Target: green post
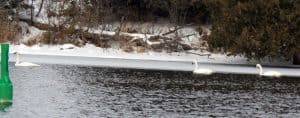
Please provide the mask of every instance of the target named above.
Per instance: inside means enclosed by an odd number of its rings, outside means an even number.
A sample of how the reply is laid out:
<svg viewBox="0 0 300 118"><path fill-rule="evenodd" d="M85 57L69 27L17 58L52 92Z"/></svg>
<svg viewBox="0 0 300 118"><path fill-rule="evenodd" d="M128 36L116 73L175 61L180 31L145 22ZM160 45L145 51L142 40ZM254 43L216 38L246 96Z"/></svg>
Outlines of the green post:
<svg viewBox="0 0 300 118"><path fill-rule="evenodd" d="M9 44L4 43L6 44L1 44L1 70L0 87L0 110L3 110L11 105L12 105L13 93L13 88L12 83L9 77L8 60Z"/></svg>

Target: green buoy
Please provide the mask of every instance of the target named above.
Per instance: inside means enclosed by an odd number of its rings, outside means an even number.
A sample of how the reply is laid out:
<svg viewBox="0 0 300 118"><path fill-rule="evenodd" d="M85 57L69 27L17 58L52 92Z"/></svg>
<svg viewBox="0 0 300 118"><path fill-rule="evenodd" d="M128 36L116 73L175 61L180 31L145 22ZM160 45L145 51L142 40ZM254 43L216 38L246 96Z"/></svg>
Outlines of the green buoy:
<svg viewBox="0 0 300 118"><path fill-rule="evenodd" d="M9 44L3 43L5 44L1 44L1 70L0 87L0 110L3 110L8 107L12 105L13 95L13 88L12 83L9 77L8 62L8 56L9 48Z"/></svg>

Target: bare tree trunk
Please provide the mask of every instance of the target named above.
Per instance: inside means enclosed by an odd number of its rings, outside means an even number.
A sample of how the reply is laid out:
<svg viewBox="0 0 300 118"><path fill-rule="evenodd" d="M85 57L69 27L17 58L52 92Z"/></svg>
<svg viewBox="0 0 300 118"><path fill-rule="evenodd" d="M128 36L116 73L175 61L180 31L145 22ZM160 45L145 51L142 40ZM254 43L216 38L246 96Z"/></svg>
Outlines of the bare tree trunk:
<svg viewBox="0 0 300 118"><path fill-rule="evenodd" d="M296 65L300 65L300 52L296 53L293 55L293 64Z"/></svg>
<svg viewBox="0 0 300 118"><path fill-rule="evenodd" d="M42 0L40 5L38 13L37 12L36 17L38 17L43 7L44 1L45 0Z"/></svg>
<svg viewBox="0 0 300 118"><path fill-rule="evenodd" d="M31 24L35 23L33 22L34 18L34 13L33 0L31 0Z"/></svg>

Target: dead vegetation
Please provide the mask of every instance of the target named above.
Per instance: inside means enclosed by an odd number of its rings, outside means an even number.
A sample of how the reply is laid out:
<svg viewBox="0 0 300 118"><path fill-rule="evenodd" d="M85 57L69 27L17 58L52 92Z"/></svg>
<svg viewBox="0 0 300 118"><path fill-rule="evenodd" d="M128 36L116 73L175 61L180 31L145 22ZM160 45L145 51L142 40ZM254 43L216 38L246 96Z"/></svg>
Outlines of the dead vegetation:
<svg viewBox="0 0 300 118"><path fill-rule="evenodd" d="M42 34L42 35L34 37L22 43L31 46L39 43L44 44L48 44L53 45L69 43L69 44L73 44L80 47L84 46L86 43L93 44L98 47L105 48L110 48L112 44L118 42L119 48L126 52L133 52L142 53L151 50L159 52L165 51L168 52L178 52L190 50L193 48L189 45L182 43L182 39L180 37L176 37L172 38L166 36L172 34L176 32L183 27L178 27L165 33L162 33L162 35L156 35L152 36L148 39L134 37L122 32L126 30L124 28L126 23L120 25L119 29L115 35L111 35L94 33L89 32L88 30L76 29L73 27L66 27L65 25L55 26L50 25L36 22L30 22L30 20L20 19L24 22L26 22L39 29L47 31ZM147 41L152 42L156 42L153 44L148 44ZM126 29L127 33L128 33L132 30ZM136 31L131 31L134 32Z"/></svg>
<svg viewBox="0 0 300 118"><path fill-rule="evenodd" d="M124 50L126 52L135 52L140 53L145 52L151 50L159 52L165 51L168 52L178 52L190 50L193 48L190 45L183 43L182 37L178 36L178 31L184 27L176 27L171 30L167 31L160 30L154 27L153 23L146 26L133 25L130 17L126 15L120 16L120 23L118 28L114 30L115 35L108 35L104 33L92 33L90 29L101 26L103 27L100 30L104 31L107 27L102 24L108 23L107 22L106 16L113 13L113 9L106 8L110 5L105 3L109 1L93 1L96 5L97 9L95 9L85 2L79 1L67 2L69 1L48 1L49 3L58 4L63 3L56 9L51 9L51 7L47 6L48 23L42 23L36 22L31 19L19 19L20 21L25 22L32 26L45 31L41 35L33 37L23 43L30 46L37 44L45 44L56 45L68 43L81 47L88 43L103 48L109 48L113 45L117 44L117 48ZM131 33L148 34L154 35L148 39L145 37L136 37L129 35ZM33 6L24 4L23 7L31 10ZM39 11L36 15L37 17L40 13L40 10L43 5L43 1L39 7ZM79 7L79 4L84 5L84 8ZM51 20L51 18L57 19L57 23L55 20Z"/></svg>
<svg viewBox="0 0 300 118"><path fill-rule="evenodd" d="M129 14L124 12L126 14L120 14L114 18L112 14L116 11L112 9L110 1L89 1L94 4L82 1L68 1L70 0L46 1L42 0L38 8L34 8L33 1L23 2L20 5L21 8L27 10L31 16L39 16L44 6L48 19L47 23L41 23L34 20L33 17L29 19L25 19L19 18L18 20L44 31L42 34L32 37L22 42L20 42L30 46L37 44L50 44L48 45L72 44L81 47L87 44L92 44L98 47L105 48L112 48L110 47L118 48L126 52L133 52L142 53L150 50L160 52L164 51L169 52L179 52L193 49L190 45L183 43L182 39L183 37L178 36L178 31L184 27L176 27L169 31L165 31L154 26L154 21L147 24L132 22L133 21ZM118 28L106 30L110 28L103 24L109 24L112 22L116 21L120 23ZM145 34L145 37L138 37L129 35L134 33ZM109 35L102 32L103 31L114 31L116 35ZM92 30L100 27L101 33L93 33ZM146 35L154 35L149 38L148 40ZM39 9L35 14L33 9Z"/></svg>
<svg viewBox="0 0 300 118"><path fill-rule="evenodd" d="M11 14L10 16L10 11L5 7L9 7L2 1L0 1L0 17L1 15L0 20L0 42L5 42L10 41L14 42L17 35L20 31L20 27L18 26L17 22L13 20L13 16Z"/></svg>

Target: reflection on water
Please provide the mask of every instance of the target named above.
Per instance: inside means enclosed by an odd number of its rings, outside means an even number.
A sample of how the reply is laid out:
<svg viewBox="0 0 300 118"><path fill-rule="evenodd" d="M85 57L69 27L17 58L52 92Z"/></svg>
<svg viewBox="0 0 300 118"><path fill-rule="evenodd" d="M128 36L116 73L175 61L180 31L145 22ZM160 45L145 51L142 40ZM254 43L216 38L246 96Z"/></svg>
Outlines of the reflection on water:
<svg viewBox="0 0 300 118"><path fill-rule="evenodd" d="M0 112L3 111L4 113L5 109L9 108L12 104L11 102L1 102L0 100Z"/></svg>
<svg viewBox="0 0 300 118"><path fill-rule="evenodd" d="M41 67L27 68L16 68L11 65L11 77L14 84L14 105L5 112L1 112L0 115L6 118L15 117L52 117L56 118L65 117L115 117L120 117L124 116L133 117L197 117L201 116L208 117L221 117L225 116L246 117L300 117L300 78L282 78L278 79L264 78L260 78L256 76L242 75L226 75L196 76L189 72L148 71L141 70L116 69L55 65L42 65Z"/></svg>

